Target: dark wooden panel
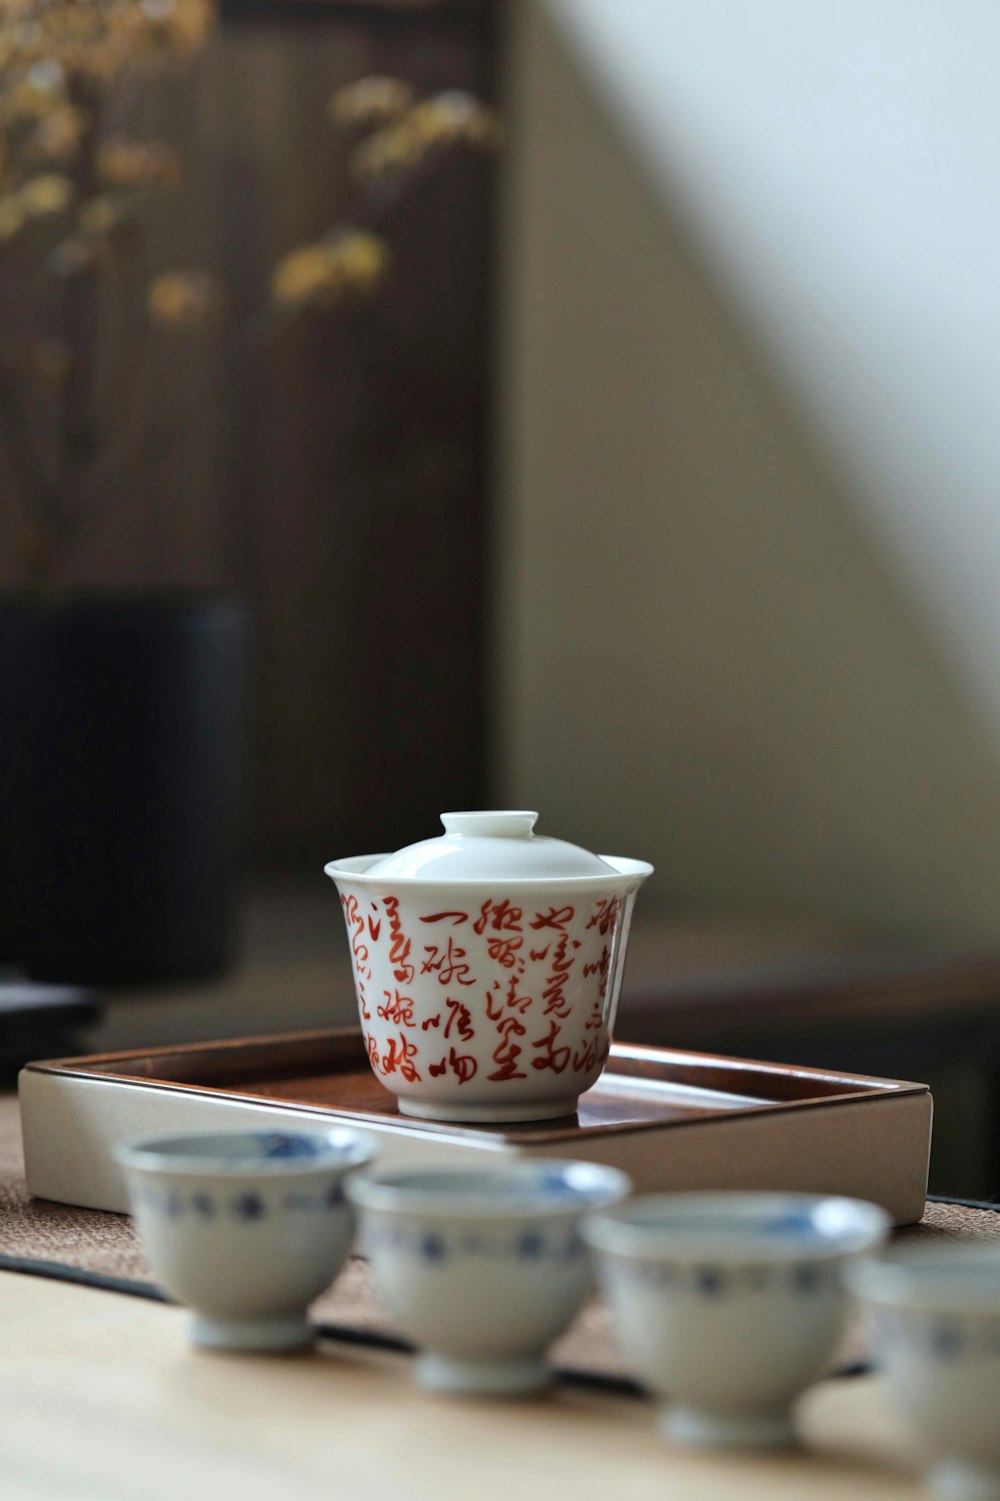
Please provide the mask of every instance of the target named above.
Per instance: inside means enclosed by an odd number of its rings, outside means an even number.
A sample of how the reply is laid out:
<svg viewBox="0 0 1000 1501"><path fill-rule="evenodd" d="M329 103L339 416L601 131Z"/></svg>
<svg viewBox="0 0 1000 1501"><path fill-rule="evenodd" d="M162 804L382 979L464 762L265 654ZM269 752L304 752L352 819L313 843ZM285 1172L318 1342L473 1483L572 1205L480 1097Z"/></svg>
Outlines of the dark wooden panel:
<svg viewBox="0 0 1000 1501"><path fill-rule="evenodd" d="M114 129L175 142L187 160L186 184L147 208L151 270L204 265L225 278L230 306L225 326L198 337L153 335L143 360L128 356L126 384L138 395L126 442L113 448L63 581L84 586L219 586L235 588L251 605L255 638L251 764L254 852L262 862L316 869L333 853L400 843L432 831L440 808L483 801L483 580L494 169L488 160L458 153L385 220L395 259L393 275L375 306L305 318L259 358L246 361L239 331L266 293L271 268L284 251L320 237L351 201L347 142L329 126L325 103L335 87L371 72L402 75L422 94L448 87L493 94L495 58L494 5L478 4L388 16L385 7L324 7L308 25L265 20L223 26L188 77L156 81L111 104ZM19 531L13 508L0 503L0 586L13 581ZM131 294L124 304L131 341L144 341L142 303Z"/></svg>

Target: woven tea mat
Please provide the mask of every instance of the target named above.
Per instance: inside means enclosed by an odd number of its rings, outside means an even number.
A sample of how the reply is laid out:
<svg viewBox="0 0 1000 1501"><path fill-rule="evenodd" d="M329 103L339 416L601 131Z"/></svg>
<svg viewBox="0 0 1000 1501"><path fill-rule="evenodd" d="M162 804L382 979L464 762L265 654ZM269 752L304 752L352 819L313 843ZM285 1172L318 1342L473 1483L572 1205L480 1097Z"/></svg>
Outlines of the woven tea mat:
<svg viewBox="0 0 1000 1501"><path fill-rule="evenodd" d="M0 1095L0 1268L89 1283L125 1293L156 1295L150 1272L128 1217L31 1199L24 1183L19 1114L16 1095ZM393 1327L378 1299L365 1263L353 1258L332 1287L312 1308L314 1320L336 1337L393 1341ZM554 1352L561 1369L597 1379L622 1377L625 1369L612 1337L606 1309L596 1300L588 1306ZM1000 1214L994 1210L929 1202L922 1224L900 1233L904 1236L1000 1238ZM843 1354L848 1362L863 1354L855 1334Z"/></svg>

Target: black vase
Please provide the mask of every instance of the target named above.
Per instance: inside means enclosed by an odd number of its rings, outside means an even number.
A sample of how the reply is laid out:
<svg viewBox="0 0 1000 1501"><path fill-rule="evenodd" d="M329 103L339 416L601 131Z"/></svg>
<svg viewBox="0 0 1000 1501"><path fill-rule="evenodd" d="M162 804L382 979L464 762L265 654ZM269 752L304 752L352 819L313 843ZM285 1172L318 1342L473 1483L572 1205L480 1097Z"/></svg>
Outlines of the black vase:
<svg viewBox="0 0 1000 1501"><path fill-rule="evenodd" d="M214 596L83 596L51 603L18 597L0 600L0 959L37 979L105 987L211 977L227 970L235 953L247 640L246 615L237 600Z"/></svg>

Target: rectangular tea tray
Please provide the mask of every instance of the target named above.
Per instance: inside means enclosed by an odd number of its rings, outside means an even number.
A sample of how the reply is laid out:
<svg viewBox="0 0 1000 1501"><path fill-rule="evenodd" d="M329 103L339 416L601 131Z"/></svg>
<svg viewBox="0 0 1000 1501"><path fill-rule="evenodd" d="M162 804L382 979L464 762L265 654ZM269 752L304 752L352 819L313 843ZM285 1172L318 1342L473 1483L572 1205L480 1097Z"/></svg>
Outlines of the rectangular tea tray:
<svg viewBox="0 0 1000 1501"><path fill-rule="evenodd" d="M528 1125L483 1127L416 1121L403 1116L369 1067L359 1030L341 1029L33 1063L21 1073L20 1088L28 1187L37 1197L120 1212L127 1207L126 1188L109 1152L120 1139L153 1132L257 1126L355 1125L378 1138L381 1162L470 1160L476 1153L574 1157L614 1164L632 1176L637 1191L707 1189L772 1189L849 1194L881 1203L900 1225L918 1220L924 1210L933 1105L927 1085L632 1045L614 1045L603 1077L581 1100L577 1117Z"/></svg>

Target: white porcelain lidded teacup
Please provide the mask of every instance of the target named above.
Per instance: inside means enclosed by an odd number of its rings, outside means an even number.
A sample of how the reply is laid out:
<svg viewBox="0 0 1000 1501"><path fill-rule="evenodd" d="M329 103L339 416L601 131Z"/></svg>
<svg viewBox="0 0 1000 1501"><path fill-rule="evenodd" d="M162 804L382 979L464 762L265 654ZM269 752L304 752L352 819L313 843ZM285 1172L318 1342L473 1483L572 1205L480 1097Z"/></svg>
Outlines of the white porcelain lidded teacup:
<svg viewBox="0 0 1000 1501"><path fill-rule="evenodd" d="M406 1114L435 1120L497 1123L536 1120L573 1114L579 1095L594 1084L605 1065L621 983L635 892L653 868L642 861L592 854L575 845L534 834L535 812L509 810L442 814L445 834L390 854L335 859L324 868L338 887L347 925L362 1028L372 1068Z"/></svg>
<svg viewBox="0 0 1000 1501"><path fill-rule="evenodd" d="M877 1363L886 1373L891 1399L911 1422L928 1459L928 1485L936 1495L963 1501L1000 1501L1000 1255L995 1248L967 1243L895 1248L880 1259L863 1259L847 1270L848 1285L873 1317Z"/></svg>
<svg viewBox="0 0 1000 1501"><path fill-rule="evenodd" d="M794 1442L791 1402L824 1371L842 1335L848 1302L840 1273L845 1260L879 1246L890 1230L890 1218L874 1204L846 1198L748 1192L669 1194L642 1197L585 1221L584 1235L597 1252L602 1282L612 1306L616 1336L623 1352L649 1386L667 1398L662 1421L664 1433L675 1442L698 1447L778 1447Z"/></svg>
<svg viewBox="0 0 1000 1501"><path fill-rule="evenodd" d="M195 1345L224 1350L281 1350L305 1346L313 1337L305 1311L340 1271L349 1253L354 1233L354 1213L345 1191L349 1175L375 1157L375 1145L358 1132L337 1128L325 1131L237 1130L140 1138L120 1144L113 1153L125 1171L137 1230L155 1276L169 1294L193 1311L191 1335Z"/></svg>
<svg viewBox="0 0 1000 1501"><path fill-rule="evenodd" d="M582 1161L539 1159L486 1164L388 1169L353 1179L347 1190L360 1212L359 1247L371 1264L378 1289L400 1330L418 1345L417 1380L427 1388L454 1393L512 1395L537 1391L554 1379L544 1352L578 1312L593 1280L589 1255L579 1230L585 1213L623 1200L631 1189L630 1179L616 1168Z"/></svg>

